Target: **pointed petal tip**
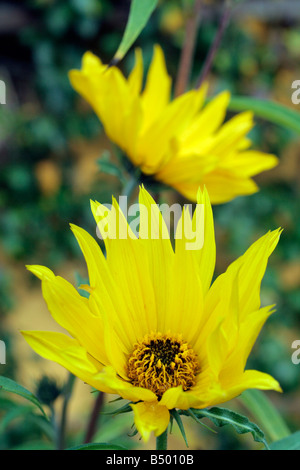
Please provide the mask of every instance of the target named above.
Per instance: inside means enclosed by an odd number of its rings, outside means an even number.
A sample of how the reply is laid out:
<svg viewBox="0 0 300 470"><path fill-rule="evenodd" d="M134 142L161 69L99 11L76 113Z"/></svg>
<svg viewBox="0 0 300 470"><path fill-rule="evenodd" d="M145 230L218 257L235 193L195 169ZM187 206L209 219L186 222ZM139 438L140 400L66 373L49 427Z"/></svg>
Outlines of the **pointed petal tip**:
<svg viewBox="0 0 300 470"><path fill-rule="evenodd" d="M53 272L48 268L44 266L38 265L26 265L26 269L33 273L33 274L41 280L51 280L55 278L55 276Z"/></svg>
<svg viewBox="0 0 300 470"><path fill-rule="evenodd" d="M73 223L69 223L70 228L73 233L77 230L81 228L80 227Z"/></svg>

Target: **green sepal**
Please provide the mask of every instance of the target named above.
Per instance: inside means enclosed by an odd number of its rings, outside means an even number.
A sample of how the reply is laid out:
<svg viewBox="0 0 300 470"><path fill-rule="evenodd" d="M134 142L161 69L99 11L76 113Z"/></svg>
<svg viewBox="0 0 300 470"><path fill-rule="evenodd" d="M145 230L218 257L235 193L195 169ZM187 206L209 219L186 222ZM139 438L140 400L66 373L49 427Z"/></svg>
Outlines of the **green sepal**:
<svg viewBox="0 0 300 470"><path fill-rule="evenodd" d="M182 436L185 442L187 448L188 446L189 448L188 444L185 431L184 426L181 419L180 415L176 409L172 409L171 411L170 409L171 419L171 429L170 433L171 433L173 424L173 420L174 418L178 426Z"/></svg>
<svg viewBox="0 0 300 470"><path fill-rule="evenodd" d="M117 409L112 411L102 412L101 413L101 414L108 415L116 415L124 413L131 412L133 411L130 405L133 402L130 402Z"/></svg>

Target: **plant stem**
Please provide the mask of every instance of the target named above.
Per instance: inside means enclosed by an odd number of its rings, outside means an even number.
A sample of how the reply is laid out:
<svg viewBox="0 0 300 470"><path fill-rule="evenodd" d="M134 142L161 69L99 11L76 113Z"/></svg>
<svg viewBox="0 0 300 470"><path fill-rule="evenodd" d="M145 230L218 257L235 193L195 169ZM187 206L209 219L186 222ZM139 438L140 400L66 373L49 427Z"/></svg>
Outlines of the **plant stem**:
<svg viewBox="0 0 300 470"><path fill-rule="evenodd" d="M168 431L168 427L161 435L156 438L156 450L167 450Z"/></svg>
<svg viewBox="0 0 300 470"><path fill-rule="evenodd" d="M213 42L210 48L206 59L195 87L198 89L206 79L208 74L209 73L217 51L219 47L225 30L229 22L230 17L232 9L231 8L231 0L225 0L224 5L223 11L219 25L218 29Z"/></svg>
<svg viewBox="0 0 300 470"><path fill-rule="evenodd" d="M58 443L59 437L58 439L59 434L57 422L55 409L52 402L51 406L50 404L49 406L51 414L50 419L50 420L53 431L53 441L56 448L59 449L59 445Z"/></svg>
<svg viewBox="0 0 300 470"><path fill-rule="evenodd" d="M129 203L130 199L130 198L134 190L137 186L139 181L139 177L134 175L131 175L130 179L128 181L125 185L122 192L121 196L126 196L128 200Z"/></svg>
<svg viewBox="0 0 300 470"><path fill-rule="evenodd" d="M60 426L58 430L58 435L57 446L58 450L60 450L64 449L65 443L65 436L67 417L67 410L70 398L72 393L73 387L75 381L75 377L74 375L70 373L64 389L64 398L61 417Z"/></svg>
<svg viewBox="0 0 300 470"><path fill-rule="evenodd" d="M103 392L99 392L94 404L88 425L84 443L88 443L91 442L95 434L97 428L97 424L100 412L103 405L104 398L104 394Z"/></svg>
<svg viewBox="0 0 300 470"><path fill-rule="evenodd" d="M194 7L191 11L187 13L187 19L185 29L185 39L181 53L181 54L178 72L174 93L176 97L184 93L185 92L189 81L191 70L195 47L197 34L200 21L200 11L204 0L195 0Z"/></svg>

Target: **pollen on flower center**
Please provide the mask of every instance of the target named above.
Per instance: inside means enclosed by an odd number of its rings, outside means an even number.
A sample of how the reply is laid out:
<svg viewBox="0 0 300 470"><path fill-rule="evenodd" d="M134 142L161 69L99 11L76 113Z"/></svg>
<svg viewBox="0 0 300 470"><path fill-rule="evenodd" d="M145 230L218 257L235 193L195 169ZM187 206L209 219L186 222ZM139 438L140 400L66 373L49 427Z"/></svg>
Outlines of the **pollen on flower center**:
<svg viewBox="0 0 300 470"><path fill-rule="evenodd" d="M200 371L197 356L190 346L179 337L175 337L168 334L158 334L146 335L143 340L138 342L135 346L127 364L127 371L128 377L133 385L149 389L155 393L160 398L167 389L181 385L185 391L190 389L195 383L196 374Z"/></svg>

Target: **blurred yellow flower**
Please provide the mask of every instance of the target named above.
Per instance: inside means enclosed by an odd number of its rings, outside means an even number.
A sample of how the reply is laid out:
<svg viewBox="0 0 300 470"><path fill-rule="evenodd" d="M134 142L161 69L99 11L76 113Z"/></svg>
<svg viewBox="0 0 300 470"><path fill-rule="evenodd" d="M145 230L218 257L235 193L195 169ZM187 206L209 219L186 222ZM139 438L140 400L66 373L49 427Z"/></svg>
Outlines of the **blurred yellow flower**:
<svg viewBox="0 0 300 470"><path fill-rule="evenodd" d="M84 229L70 225L86 260L89 276L89 285L85 286L90 298L82 297L72 285L44 266L28 266L29 270L42 280L42 292L52 316L71 336L56 332L38 331L22 331L23 335L31 347L41 356L57 362L84 381L99 390L118 395L131 402L136 426L145 442L153 431L157 437L168 427L171 409L203 408L228 401L249 388L281 390L278 382L268 374L253 370L245 370L247 358L265 321L273 311L273 306L260 307L260 284L266 268L268 258L278 242L280 230L271 231L259 239L219 277L211 284L215 263L215 242L212 212L207 192L198 191L198 202L204 210L202 226L196 227L195 210L192 220L188 210L184 210L178 223L175 249L172 247L167 228L159 208L146 190L141 187L139 197L140 219L139 237L135 237L115 199L110 210L98 203L92 201L92 210L106 245L107 259L103 254L97 242ZM107 236L113 223L113 214L117 214L120 226L129 236L125 238ZM193 237L196 228L203 231L204 241L202 248L186 249L187 244ZM156 238L148 237L151 232Z"/></svg>
<svg viewBox="0 0 300 470"><path fill-rule="evenodd" d="M102 122L107 136L123 150L134 166L139 167L145 175L152 175L156 180L172 187L192 201L196 201L198 187L206 186L213 204L226 202L237 196L255 193L259 189L251 177L278 164L277 157L255 150L249 149L251 142L246 136L253 126L253 114L249 112L240 113L222 125L225 117L230 95L228 91L222 92L203 108L207 90L207 85L202 86L199 90L192 90L170 102L171 80L167 72L164 56L160 47L156 46L144 89L142 92L143 74L143 61L141 51L136 50L136 63L127 80L116 66L109 67L89 51L83 55L82 70L72 70L69 75L72 86L89 102Z"/></svg>

